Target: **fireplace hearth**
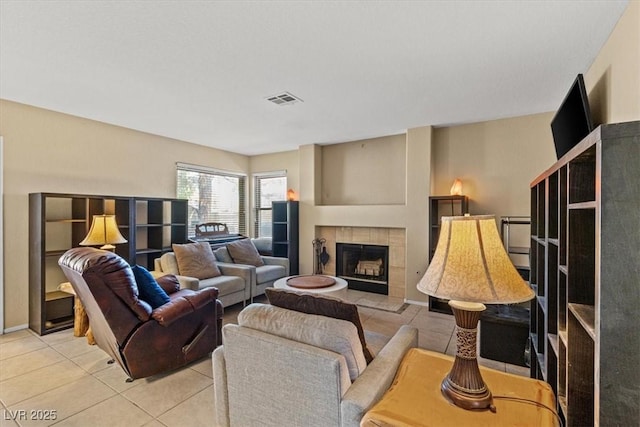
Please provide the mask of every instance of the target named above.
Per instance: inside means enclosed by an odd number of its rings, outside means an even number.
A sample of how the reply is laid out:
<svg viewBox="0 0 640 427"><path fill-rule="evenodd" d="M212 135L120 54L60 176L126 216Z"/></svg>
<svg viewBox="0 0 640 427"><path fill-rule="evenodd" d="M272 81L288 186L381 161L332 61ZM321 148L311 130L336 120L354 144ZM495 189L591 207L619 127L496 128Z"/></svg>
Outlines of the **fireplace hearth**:
<svg viewBox="0 0 640 427"><path fill-rule="evenodd" d="M388 246L344 243L336 243L336 275L341 278L345 279L348 283L348 288L358 290L387 295L389 294L388 285Z"/></svg>

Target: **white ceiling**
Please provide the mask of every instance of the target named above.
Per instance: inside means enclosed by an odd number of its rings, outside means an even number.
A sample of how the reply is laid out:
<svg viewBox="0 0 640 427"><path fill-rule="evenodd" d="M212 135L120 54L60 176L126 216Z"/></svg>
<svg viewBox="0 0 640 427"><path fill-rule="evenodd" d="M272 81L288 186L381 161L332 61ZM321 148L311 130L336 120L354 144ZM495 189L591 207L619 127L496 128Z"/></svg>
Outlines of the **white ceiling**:
<svg viewBox="0 0 640 427"><path fill-rule="evenodd" d="M412 127L458 124L551 111L558 107L576 75L587 71L626 7L628 1L307 1L0 1L0 98L11 100L173 138L250 155L297 149L299 145L333 143L400 133ZM287 90L305 102L284 106L273 105L264 99Z"/></svg>

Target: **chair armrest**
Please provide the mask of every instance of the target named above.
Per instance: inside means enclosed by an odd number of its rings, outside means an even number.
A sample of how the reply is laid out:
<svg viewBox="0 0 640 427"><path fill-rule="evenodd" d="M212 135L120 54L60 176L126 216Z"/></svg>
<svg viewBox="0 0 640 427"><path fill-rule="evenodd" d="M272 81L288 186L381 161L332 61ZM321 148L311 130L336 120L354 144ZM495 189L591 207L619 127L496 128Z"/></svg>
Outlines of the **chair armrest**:
<svg viewBox="0 0 640 427"><path fill-rule="evenodd" d="M220 270L223 275L232 276L236 276L240 277L244 279L246 283L251 283L252 273L255 277L255 267L250 265L217 262L216 264Z"/></svg>
<svg viewBox="0 0 640 427"><path fill-rule="evenodd" d="M215 425L219 427L227 427L230 425L229 414L229 399L227 385L227 378L226 365L224 355L224 346L219 346L213 351L212 360L214 377L216 378L214 385L215 417Z"/></svg>
<svg viewBox="0 0 640 427"><path fill-rule="evenodd" d="M186 315L193 314L194 308L190 301L189 301L183 297L179 297L153 310L150 316L162 326L168 326L176 320Z"/></svg>
<svg viewBox="0 0 640 427"><path fill-rule="evenodd" d="M285 276L289 276L290 266L289 268L290 263L288 258L280 257L266 256L262 256L261 258L266 265L279 265L284 267L285 269Z"/></svg>
<svg viewBox="0 0 640 427"><path fill-rule="evenodd" d="M362 418L368 409L381 399L390 386L395 376L400 363L409 349L418 346L418 329L404 324L381 350L358 378L353 383L343 397L341 405L342 409L342 426L359 426Z"/></svg>
<svg viewBox="0 0 640 427"><path fill-rule="evenodd" d="M200 290L199 289L199 279L193 277L187 276L176 275L175 277L177 278L180 284L181 289L190 289L196 291Z"/></svg>

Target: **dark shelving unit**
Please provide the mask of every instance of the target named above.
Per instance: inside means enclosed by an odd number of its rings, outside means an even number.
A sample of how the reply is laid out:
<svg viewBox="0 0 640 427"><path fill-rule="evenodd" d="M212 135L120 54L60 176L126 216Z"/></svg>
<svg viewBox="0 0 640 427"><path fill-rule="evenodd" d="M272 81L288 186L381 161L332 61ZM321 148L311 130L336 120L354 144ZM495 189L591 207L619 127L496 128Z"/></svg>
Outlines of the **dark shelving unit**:
<svg viewBox="0 0 640 427"><path fill-rule="evenodd" d="M153 260L171 249L171 243L185 243L187 239L187 200L51 193L31 193L29 197L29 327L41 336L73 326L73 295L58 290L58 285L68 281L57 263L60 256L69 249L78 246L88 232L94 215L108 214L115 215L121 233L128 242L116 245L116 253L132 264L138 264L153 270ZM137 210L144 210L144 215L137 217Z"/></svg>
<svg viewBox="0 0 640 427"><path fill-rule="evenodd" d="M640 121L599 126L556 163L531 183L531 285L537 295L531 304L530 338L532 351L531 376L548 381L557 396L558 412L566 426L603 425L640 425L640 375L636 367L640 364L640 315L637 308L640 297L638 282L640 243L640 203L637 192L640 181Z"/></svg>
<svg viewBox="0 0 640 427"><path fill-rule="evenodd" d="M299 275L299 201L274 201L272 204L272 244L273 256L289 258L290 275Z"/></svg>

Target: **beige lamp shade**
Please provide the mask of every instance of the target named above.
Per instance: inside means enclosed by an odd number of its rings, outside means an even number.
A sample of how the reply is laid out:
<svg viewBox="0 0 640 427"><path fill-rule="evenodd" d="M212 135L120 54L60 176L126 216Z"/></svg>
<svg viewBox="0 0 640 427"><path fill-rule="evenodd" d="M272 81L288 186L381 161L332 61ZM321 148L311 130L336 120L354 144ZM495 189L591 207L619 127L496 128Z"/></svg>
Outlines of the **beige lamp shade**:
<svg viewBox="0 0 640 427"><path fill-rule="evenodd" d="M87 236L79 244L83 246L92 246L103 245L100 249L113 249L115 244L127 243L127 241L118 230L118 226L116 222L115 215L94 215L91 227Z"/></svg>
<svg viewBox="0 0 640 427"><path fill-rule="evenodd" d="M503 304L523 302L531 299L534 295L533 291L524 281L515 268L504 248L502 241L498 233L494 215L442 217L439 239L434 256L424 276L416 286L419 291L434 297L453 300L491 304Z"/></svg>
<svg viewBox="0 0 640 427"><path fill-rule="evenodd" d="M450 190L450 195L462 195L462 181L458 178L456 178Z"/></svg>

